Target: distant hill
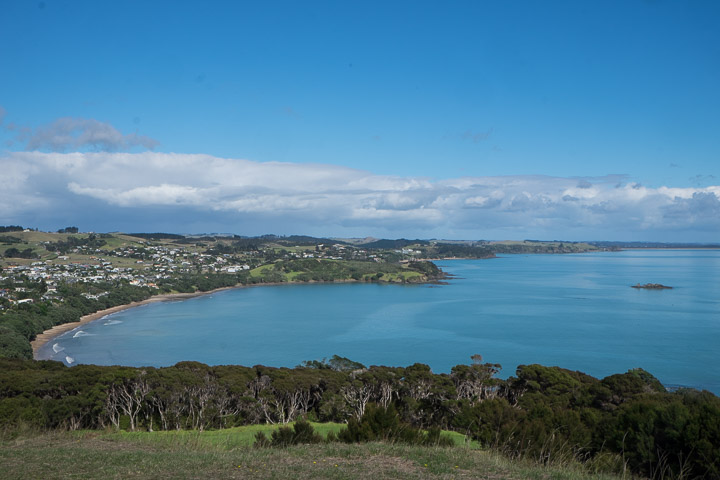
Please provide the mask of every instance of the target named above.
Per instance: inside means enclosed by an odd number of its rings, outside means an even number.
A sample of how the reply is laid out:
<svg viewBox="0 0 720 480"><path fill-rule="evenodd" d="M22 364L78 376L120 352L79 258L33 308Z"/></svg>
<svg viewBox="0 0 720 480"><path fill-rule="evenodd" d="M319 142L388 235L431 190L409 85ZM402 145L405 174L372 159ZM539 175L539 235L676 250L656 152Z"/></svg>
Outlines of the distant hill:
<svg viewBox="0 0 720 480"><path fill-rule="evenodd" d="M178 234L168 233L128 233L127 235L134 237L148 239L167 239L178 240L183 239L186 237Z"/></svg>
<svg viewBox="0 0 720 480"><path fill-rule="evenodd" d="M605 248L636 248L634 249L643 248L720 248L720 244L716 243L715 244L697 243L677 243L669 242L671 243L657 242L642 242L634 241L630 242L616 241L588 241L589 244Z"/></svg>
<svg viewBox="0 0 720 480"><path fill-rule="evenodd" d="M409 245L428 245L431 243L427 240L410 240L402 238L394 240L388 239L383 239L377 240L367 243L358 244L358 246L371 249L394 249L403 248Z"/></svg>

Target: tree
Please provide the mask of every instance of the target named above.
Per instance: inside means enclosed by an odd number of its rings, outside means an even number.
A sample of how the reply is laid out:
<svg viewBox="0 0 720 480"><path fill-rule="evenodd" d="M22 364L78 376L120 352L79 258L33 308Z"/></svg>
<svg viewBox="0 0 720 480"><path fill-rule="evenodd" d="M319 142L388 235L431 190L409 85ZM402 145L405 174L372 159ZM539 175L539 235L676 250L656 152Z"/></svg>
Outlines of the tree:
<svg viewBox="0 0 720 480"><path fill-rule="evenodd" d="M32 359L32 349L27 339L21 334L14 329L7 326L0 326L0 357L11 358L17 358Z"/></svg>
<svg viewBox="0 0 720 480"><path fill-rule="evenodd" d="M501 365L488 363L482 364L482 357L479 353L471 356L473 362L471 366L461 365L456 366L451 369L451 376L456 388L457 400L464 399L470 400L473 403L489 398L493 398L499 394L501 382L497 381L493 378L501 369Z"/></svg>
<svg viewBox="0 0 720 480"><path fill-rule="evenodd" d="M10 258L23 258L27 259L38 258L33 252L32 248L27 248L21 251L15 247L11 247L5 251L5 257Z"/></svg>
<svg viewBox="0 0 720 480"><path fill-rule="evenodd" d="M134 432L136 425L136 420L142 406L145 396L149 391L149 387L142 377L142 374L137 377L132 377L118 378L111 382L106 391L105 414L114 426L119 429L122 414L128 416L130 423L130 429ZM131 374L135 372L128 371L127 374Z"/></svg>

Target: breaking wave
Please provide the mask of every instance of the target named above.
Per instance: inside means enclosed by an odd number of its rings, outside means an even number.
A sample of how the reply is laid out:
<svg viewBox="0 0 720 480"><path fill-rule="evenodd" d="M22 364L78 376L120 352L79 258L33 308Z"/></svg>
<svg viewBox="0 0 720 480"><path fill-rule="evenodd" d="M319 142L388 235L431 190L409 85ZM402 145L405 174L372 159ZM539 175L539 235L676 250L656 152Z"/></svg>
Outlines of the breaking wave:
<svg viewBox="0 0 720 480"><path fill-rule="evenodd" d="M75 338L87 336L92 336L95 334L91 334L80 330L73 335L73 338Z"/></svg>

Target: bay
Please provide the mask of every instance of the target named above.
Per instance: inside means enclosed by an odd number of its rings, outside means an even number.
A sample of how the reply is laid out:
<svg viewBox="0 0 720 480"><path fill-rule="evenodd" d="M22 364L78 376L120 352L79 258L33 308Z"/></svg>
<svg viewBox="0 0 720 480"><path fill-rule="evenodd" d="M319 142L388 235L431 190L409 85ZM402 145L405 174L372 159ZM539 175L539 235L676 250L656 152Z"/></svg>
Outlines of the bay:
<svg viewBox="0 0 720 480"><path fill-rule="evenodd" d="M485 361L503 365L502 377L513 375L517 365L534 363L559 366L601 377L641 366L669 386L688 386L720 393L720 250L629 250L625 251L564 255L511 255L488 260L457 260L436 262L453 277L444 285L308 284L241 288L176 302L155 303L113 314L56 338L40 350L39 357L98 365L167 366L187 359L210 364L267 365L293 367L305 361L338 355L370 365L406 366L418 362L430 365L435 372L449 372L453 365L469 363L471 354L481 353ZM647 290L630 288L637 283L660 283L675 287L671 290Z"/></svg>

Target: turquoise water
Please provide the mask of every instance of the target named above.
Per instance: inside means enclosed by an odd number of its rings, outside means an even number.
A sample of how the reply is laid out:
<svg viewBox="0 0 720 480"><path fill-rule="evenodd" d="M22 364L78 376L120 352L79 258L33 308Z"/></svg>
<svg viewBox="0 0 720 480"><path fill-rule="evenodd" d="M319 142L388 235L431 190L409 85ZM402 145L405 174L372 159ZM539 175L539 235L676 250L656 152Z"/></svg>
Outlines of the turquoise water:
<svg viewBox="0 0 720 480"><path fill-rule="evenodd" d="M469 363L471 354L481 353L485 361L503 364L503 377L513 374L518 364L537 363L578 370L600 377L642 366L666 384L720 391L720 250L633 250L621 252L568 255L517 255L488 260L462 260L437 262L446 272L456 275L445 285L404 286L368 284L327 284L242 288L182 301L152 304L114 314L61 336L44 347L39 356L78 363L167 366L186 359L211 364L294 366L305 360L341 355L366 364L405 366L418 362L429 364L435 372L447 372L456 364ZM658 291L629 288L636 283L662 283L676 288Z"/></svg>

